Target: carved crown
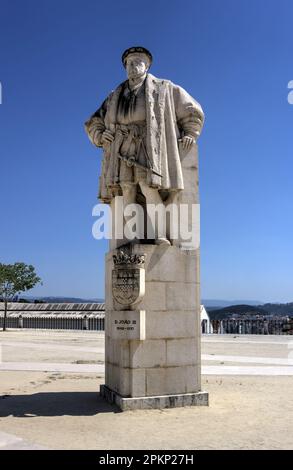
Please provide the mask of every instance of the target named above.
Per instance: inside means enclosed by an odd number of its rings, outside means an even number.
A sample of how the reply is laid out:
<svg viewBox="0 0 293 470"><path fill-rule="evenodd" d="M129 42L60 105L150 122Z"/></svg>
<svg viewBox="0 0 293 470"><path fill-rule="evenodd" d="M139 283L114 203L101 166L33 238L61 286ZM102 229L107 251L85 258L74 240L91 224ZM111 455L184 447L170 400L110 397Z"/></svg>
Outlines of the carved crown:
<svg viewBox="0 0 293 470"><path fill-rule="evenodd" d="M122 250L120 250L117 255L113 255L114 266L119 266L123 265L132 266L140 266L144 265L145 261L145 255L143 254L131 254L126 252Z"/></svg>

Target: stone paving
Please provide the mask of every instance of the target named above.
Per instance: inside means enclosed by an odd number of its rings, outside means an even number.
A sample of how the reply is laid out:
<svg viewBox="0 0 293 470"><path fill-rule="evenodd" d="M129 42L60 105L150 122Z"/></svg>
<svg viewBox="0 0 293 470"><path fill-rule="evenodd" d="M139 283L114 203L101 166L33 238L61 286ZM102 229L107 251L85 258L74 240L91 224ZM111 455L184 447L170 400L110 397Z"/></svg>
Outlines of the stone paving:
<svg viewBox="0 0 293 470"><path fill-rule="evenodd" d="M203 389L210 393L210 406L206 409L195 407L180 409L135 411L123 413L107 404L98 396L97 392L104 379L104 337L102 332L11 330L0 335L0 449L138 449L222 449L226 448L237 449L278 449L293 448L293 336L262 336L210 335L202 337Z"/></svg>
<svg viewBox="0 0 293 470"><path fill-rule="evenodd" d="M8 337L0 337L1 356L0 371L28 371L93 373L104 374L104 348L103 344L104 338L103 333L85 332L50 332L47 336L45 332L31 331L27 330L23 332L17 331L8 332ZM207 352L202 354L202 375L293 375L293 337L283 336L257 336L210 335L202 337L202 350ZM273 346L281 347L278 357L263 357L259 355L242 355L242 347L248 345L251 351L259 352L262 346L274 348ZM221 350L224 344L226 351L233 345L238 348L238 355L208 353L210 348L211 344ZM85 346L89 337L92 343L93 338L97 337L98 346L92 347ZM32 341L10 341L11 334L16 339L21 338L22 334L26 337L30 337ZM57 362L49 361L51 356L58 355L61 360ZM43 361L35 360L26 360L34 357L43 355ZM64 340L65 337L67 345L57 343L56 339ZM81 358L75 361L65 362L68 357L72 359L76 357ZM44 335L52 341L43 342ZM226 363L233 363L233 365L226 365ZM11 361L11 358L20 359Z"/></svg>

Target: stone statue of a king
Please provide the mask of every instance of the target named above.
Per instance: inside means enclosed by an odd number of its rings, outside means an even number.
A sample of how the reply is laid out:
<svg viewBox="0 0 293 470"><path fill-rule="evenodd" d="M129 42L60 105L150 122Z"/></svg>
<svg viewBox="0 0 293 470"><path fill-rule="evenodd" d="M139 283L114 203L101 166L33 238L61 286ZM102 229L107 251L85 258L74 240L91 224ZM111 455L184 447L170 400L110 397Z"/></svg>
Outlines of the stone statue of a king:
<svg viewBox="0 0 293 470"><path fill-rule="evenodd" d="M111 228L115 225L115 237L110 240L109 250L105 257L105 382L100 388L101 395L111 403L116 403L122 410L197 405L208 405L208 394L201 390L201 360L200 343L201 321L200 313L199 238L192 236L199 231L199 217L189 220L190 209L198 208L198 158L196 141L202 130L204 116L201 107L184 89L168 80L156 78L148 72L152 62L152 54L144 47L133 47L123 52L122 61L129 78L115 89L86 123L87 134L94 145L103 148L104 155L99 188L99 199L111 206L112 223ZM135 238L131 238L130 221L133 207L142 214L135 224L145 228ZM122 237L116 236L118 225L123 226ZM149 237L149 226L155 226L155 229ZM155 207L156 215L152 218L151 207ZM176 236L176 223L180 233Z"/></svg>
<svg viewBox="0 0 293 470"><path fill-rule="evenodd" d="M146 203L159 204L163 202L167 205L173 202L174 196L184 189L184 181L181 162L183 154L189 150L200 134L203 125L204 115L201 106L184 89L168 80L156 78L148 72L152 62L152 54L143 47L132 47L123 53L122 62L126 70L128 79L118 86L106 99L100 107L85 124L87 133L93 145L103 148L104 154L99 189L99 197L102 202L110 203L116 195L123 195L124 205L138 203L140 194L144 196ZM155 244L171 244L163 234L157 233Z"/></svg>

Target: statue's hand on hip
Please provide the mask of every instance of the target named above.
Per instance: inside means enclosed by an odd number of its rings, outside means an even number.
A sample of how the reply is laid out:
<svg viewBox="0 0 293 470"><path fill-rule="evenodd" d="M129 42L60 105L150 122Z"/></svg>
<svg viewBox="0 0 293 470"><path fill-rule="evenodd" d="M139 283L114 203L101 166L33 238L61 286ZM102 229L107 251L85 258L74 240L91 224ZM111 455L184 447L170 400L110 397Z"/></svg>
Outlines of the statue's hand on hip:
<svg viewBox="0 0 293 470"><path fill-rule="evenodd" d="M190 150L192 146L192 145L195 141L193 137L189 136L188 137L187 135L182 138L182 146L184 150Z"/></svg>

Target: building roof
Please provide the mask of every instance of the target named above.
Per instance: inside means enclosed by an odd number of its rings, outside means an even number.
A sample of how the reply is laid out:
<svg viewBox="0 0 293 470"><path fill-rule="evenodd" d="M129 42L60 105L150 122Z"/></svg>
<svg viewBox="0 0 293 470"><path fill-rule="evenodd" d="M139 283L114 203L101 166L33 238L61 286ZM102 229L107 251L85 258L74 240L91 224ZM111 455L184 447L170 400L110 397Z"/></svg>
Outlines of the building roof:
<svg viewBox="0 0 293 470"><path fill-rule="evenodd" d="M30 303L19 303L13 302L8 304L8 310L7 314L9 317L28 316L32 317L36 316L41 317L55 316L62 317L78 317L86 315L90 317L103 317L105 310L105 303ZM0 303L0 316L2 316L4 311L4 303Z"/></svg>

